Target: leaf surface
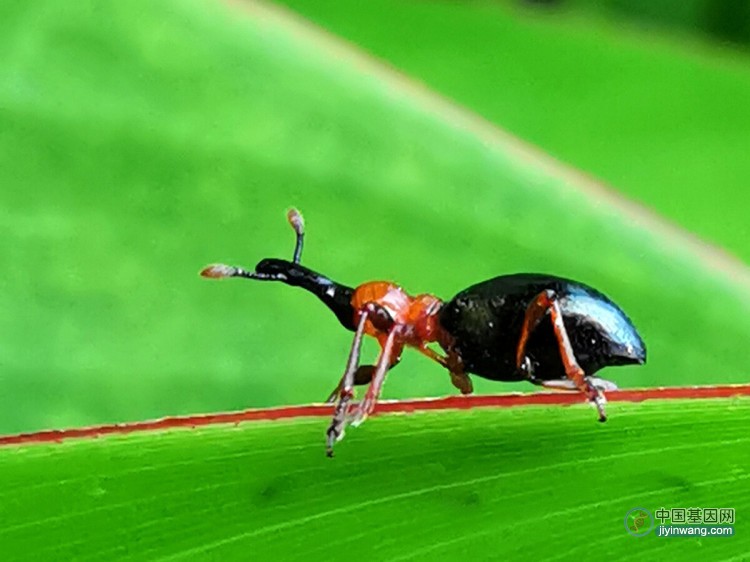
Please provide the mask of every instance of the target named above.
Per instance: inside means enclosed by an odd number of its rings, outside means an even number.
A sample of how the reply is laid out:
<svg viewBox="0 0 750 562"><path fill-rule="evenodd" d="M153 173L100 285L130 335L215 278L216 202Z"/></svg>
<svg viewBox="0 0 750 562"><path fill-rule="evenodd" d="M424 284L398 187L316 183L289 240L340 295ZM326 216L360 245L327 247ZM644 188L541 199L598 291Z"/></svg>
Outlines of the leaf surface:
<svg viewBox="0 0 750 562"><path fill-rule="evenodd" d="M599 425L587 406L498 408L379 416L348 432L334 459L326 459L322 442L326 418L309 418L65 441L59 444L0 447L0 476L3 482L0 538L4 560L249 560L350 560L355 553L362 560L450 560L472 558L571 560L652 556L669 561L700 555L703 559L726 560L745 554L750 546L741 518L750 510L749 474L745 460L750 457L750 440L746 428L750 405L748 398L610 403L611 420ZM636 506L653 512L660 507L734 507L738 514L737 535L727 538L634 538L624 530L625 513Z"/></svg>

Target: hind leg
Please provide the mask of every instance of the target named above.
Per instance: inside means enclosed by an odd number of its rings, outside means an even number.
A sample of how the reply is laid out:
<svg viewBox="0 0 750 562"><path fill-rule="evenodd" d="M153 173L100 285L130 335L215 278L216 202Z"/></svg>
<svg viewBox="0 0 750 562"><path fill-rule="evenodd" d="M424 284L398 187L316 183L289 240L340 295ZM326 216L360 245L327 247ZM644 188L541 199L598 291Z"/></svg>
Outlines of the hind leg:
<svg viewBox="0 0 750 562"><path fill-rule="evenodd" d="M546 290L537 295L527 308L517 349L516 361L518 370L528 372L530 363L526 355L526 346L530 336L543 319L549 314L553 327L566 375L576 388L585 394L589 401L593 403L599 412L599 421L606 422L606 414L604 409L605 399L601 391L593 385L576 360L568 334L563 321L563 316L555 292L551 290Z"/></svg>
<svg viewBox="0 0 750 562"><path fill-rule="evenodd" d="M580 390L574 381L569 379L553 380L543 380L531 377L527 380L533 384L554 390L567 391L578 391ZM591 384L596 389L603 392L617 390L617 386L614 382L596 377L586 377L587 382Z"/></svg>

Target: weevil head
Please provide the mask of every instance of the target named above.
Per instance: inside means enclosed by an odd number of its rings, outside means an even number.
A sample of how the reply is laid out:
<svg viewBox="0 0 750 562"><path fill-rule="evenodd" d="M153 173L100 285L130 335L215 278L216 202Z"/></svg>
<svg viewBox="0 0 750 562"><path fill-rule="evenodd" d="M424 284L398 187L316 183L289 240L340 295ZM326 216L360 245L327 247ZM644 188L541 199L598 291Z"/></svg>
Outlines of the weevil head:
<svg viewBox="0 0 750 562"><path fill-rule="evenodd" d="M255 267L255 278L261 280L278 281L291 286L301 287L317 296L337 317L340 323L349 330L356 329L353 323L354 315L354 309L351 304L352 295L354 290L348 286L342 285L298 263L281 259L267 258L260 261Z"/></svg>
<svg viewBox="0 0 750 562"><path fill-rule="evenodd" d="M295 264L286 260L269 258L267 258L260 261L255 268L255 274L263 278L287 282L292 275L292 271Z"/></svg>

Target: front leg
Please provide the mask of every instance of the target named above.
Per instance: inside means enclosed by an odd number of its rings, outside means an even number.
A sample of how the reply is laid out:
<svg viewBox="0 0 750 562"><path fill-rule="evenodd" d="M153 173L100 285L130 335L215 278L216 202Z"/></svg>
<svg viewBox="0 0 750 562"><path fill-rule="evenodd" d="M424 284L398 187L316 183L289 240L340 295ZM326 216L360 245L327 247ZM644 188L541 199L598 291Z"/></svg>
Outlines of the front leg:
<svg viewBox="0 0 750 562"><path fill-rule="evenodd" d="M352 424L356 426L361 424L373 410L382 390L382 386L387 372L396 357L399 357L403 348L403 343L396 340L401 333L402 325L395 324L382 343L382 348L370 386L364 398L360 404L355 414Z"/></svg>
<svg viewBox="0 0 750 562"><path fill-rule="evenodd" d="M326 453L328 457L333 457L333 446L335 442L343 438L347 411L353 395L354 376L356 371L359 360L362 340L365 330L368 315L368 311L363 311L360 317L352 345L346 368L340 386L339 398L335 406L334 413L331 423L326 433Z"/></svg>
<svg viewBox="0 0 750 562"><path fill-rule="evenodd" d="M362 386L370 384L373 378L376 369L376 365L360 365L354 373L353 382L354 386ZM342 377L338 384L331 393L326 400L326 403L333 403L339 395L342 389L344 382L344 378ZM390 367L391 369L397 365L399 361L397 361Z"/></svg>
<svg viewBox="0 0 750 562"><path fill-rule="evenodd" d="M362 328L364 334L366 331L366 322L369 321L375 329L381 332L377 337L382 348L384 344L387 336L383 334L388 332L394 325L394 320L386 309L374 302L368 302L363 307L362 312L365 322ZM369 365L365 365L357 368L353 375L353 385L359 386L371 383L376 370L376 366ZM325 403L333 403L345 387L345 379L349 371L347 370L337 385L327 398ZM400 362L402 346L393 355L389 367L392 368Z"/></svg>

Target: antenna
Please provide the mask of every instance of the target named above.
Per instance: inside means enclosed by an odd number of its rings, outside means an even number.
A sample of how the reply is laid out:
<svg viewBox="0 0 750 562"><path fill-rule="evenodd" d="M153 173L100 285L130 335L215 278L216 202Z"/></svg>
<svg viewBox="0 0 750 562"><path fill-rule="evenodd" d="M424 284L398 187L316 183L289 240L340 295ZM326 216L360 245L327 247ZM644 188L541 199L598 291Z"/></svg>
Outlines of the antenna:
<svg viewBox="0 0 750 562"><path fill-rule="evenodd" d="M292 263L300 263L304 240L304 227L305 225L303 216L297 209L291 208L286 215L289 223L292 227L296 234L296 243Z"/></svg>

